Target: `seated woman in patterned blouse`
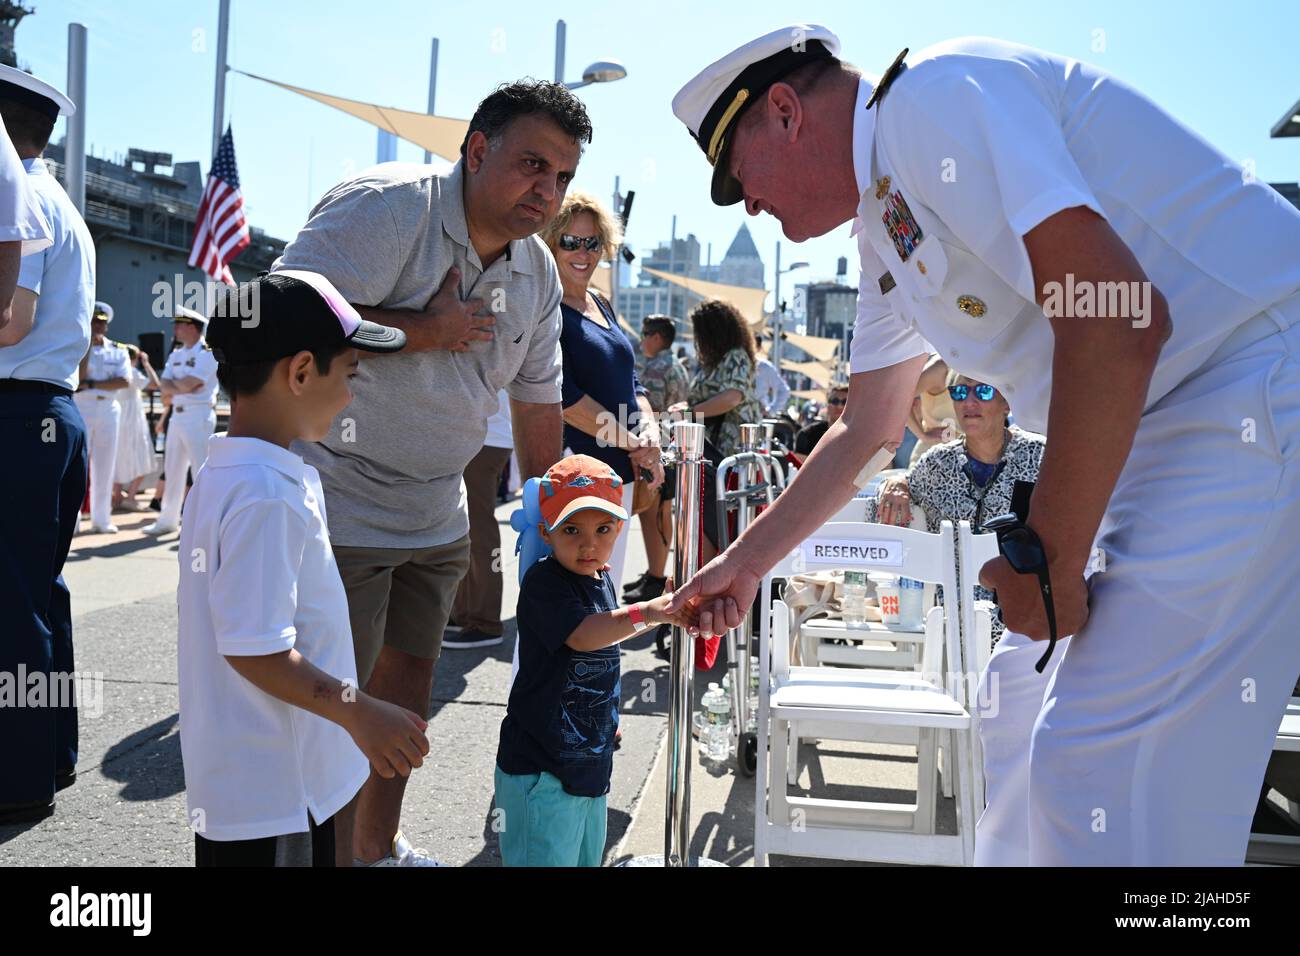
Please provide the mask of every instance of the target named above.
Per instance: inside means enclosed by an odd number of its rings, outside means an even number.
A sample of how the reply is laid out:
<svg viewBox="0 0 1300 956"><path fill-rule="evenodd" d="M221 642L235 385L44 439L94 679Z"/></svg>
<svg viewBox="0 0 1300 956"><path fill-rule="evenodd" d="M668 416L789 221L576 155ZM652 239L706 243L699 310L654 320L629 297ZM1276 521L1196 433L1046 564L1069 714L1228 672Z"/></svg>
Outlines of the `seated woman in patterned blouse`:
<svg viewBox="0 0 1300 956"><path fill-rule="evenodd" d="M970 520L974 533L981 533L985 521L1009 512L1015 480L1036 481L1045 443L1044 437L1007 424L1010 408L1002 394L994 387L950 371L948 387L963 434L934 446L914 463L906 476L891 477L881 483L876 500L868 503L868 521L905 526L911 525L913 504L923 509L927 531L938 533L942 521ZM994 642L1000 638L1003 628L998 615L994 614ZM992 601L992 593L977 586L977 598Z"/></svg>
<svg viewBox="0 0 1300 956"><path fill-rule="evenodd" d="M984 521L1009 512L1015 480L1036 481L1045 445L1045 437L1008 425L1009 404L993 386L950 372L949 389L964 436L936 445L915 462L906 477L887 478L879 490L877 500L869 502L867 521L910 526L913 504L923 510L928 531L937 532L942 521L969 520L975 533L982 533ZM1028 865L1028 821L1025 812L1029 782L1029 752L1033 726L1052 674L1068 646L1068 638L1063 638L1043 674L1033 669L1042 649L1020 633L1005 630L996 610L993 615L994 651L982 676L976 699L981 711L980 736L984 757L988 804L976 827L976 865ZM992 600L993 593L976 585L976 599Z"/></svg>

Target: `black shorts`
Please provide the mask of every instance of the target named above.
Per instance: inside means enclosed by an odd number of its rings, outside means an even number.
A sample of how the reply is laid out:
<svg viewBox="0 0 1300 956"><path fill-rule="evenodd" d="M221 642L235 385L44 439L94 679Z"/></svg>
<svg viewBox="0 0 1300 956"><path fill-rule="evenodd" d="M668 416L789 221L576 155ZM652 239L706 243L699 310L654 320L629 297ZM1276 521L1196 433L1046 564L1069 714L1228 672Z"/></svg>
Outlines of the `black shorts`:
<svg viewBox="0 0 1300 956"><path fill-rule="evenodd" d="M287 855L293 855L294 837L306 837L306 834L292 834L244 840L228 841L210 840L195 832L195 866L200 867L273 867ZM311 853L310 866L315 867L335 867L335 833L333 816L319 825L309 818Z"/></svg>

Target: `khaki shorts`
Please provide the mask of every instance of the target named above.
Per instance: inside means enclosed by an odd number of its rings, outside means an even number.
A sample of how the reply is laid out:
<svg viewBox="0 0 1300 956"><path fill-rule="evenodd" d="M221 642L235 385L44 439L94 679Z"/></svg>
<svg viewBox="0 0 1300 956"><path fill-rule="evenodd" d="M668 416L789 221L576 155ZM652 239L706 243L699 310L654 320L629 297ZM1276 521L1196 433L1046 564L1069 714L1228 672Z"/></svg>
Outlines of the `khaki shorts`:
<svg viewBox="0 0 1300 956"><path fill-rule="evenodd" d="M359 685L365 688L382 647L387 646L420 658L436 661L458 586L470 564L469 535L453 543L422 549L405 549L335 546L334 553L347 595Z"/></svg>

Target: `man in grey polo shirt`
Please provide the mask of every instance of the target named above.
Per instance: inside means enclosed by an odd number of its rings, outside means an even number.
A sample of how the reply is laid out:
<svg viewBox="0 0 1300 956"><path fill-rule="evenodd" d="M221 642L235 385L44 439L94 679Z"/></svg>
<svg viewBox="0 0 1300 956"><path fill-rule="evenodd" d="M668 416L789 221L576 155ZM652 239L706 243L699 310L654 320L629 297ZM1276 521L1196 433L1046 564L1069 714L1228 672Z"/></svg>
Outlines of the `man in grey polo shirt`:
<svg viewBox="0 0 1300 956"><path fill-rule="evenodd" d="M323 442L293 446L322 476L331 538L348 597L359 679L366 692L427 715L435 665L454 596L469 563L468 519L462 471L483 445L488 417L498 409L498 391L507 389L518 456L525 477L539 476L561 456L559 279L554 261L536 234L558 210L592 128L583 104L560 84L523 80L498 88L478 106L458 161L449 174L430 166L385 163L331 189L274 267L323 273L367 318L405 330L409 344L402 353L365 358L353 383L355 397ZM383 780L373 774L357 798L354 846L339 848L339 859L382 865L437 865L421 851L413 850L398 829L405 777Z"/></svg>

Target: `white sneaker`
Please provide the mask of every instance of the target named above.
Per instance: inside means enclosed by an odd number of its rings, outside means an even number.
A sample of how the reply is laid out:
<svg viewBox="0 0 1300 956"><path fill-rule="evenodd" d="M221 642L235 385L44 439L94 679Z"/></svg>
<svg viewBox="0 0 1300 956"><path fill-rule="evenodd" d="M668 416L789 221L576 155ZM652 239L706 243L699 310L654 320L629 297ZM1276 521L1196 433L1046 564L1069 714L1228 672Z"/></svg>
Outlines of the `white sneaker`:
<svg viewBox="0 0 1300 956"><path fill-rule="evenodd" d="M95 534L117 534L119 529L115 525L111 524L104 526L92 525L90 529L90 533Z"/></svg>
<svg viewBox="0 0 1300 956"><path fill-rule="evenodd" d="M159 536L177 532L180 526L155 522L141 529L144 534L152 536Z"/></svg>
<svg viewBox="0 0 1300 956"><path fill-rule="evenodd" d="M369 864L354 859L354 866L377 867L446 867L447 865L435 860L423 848L413 848L409 842L399 830L393 841L391 854Z"/></svg>

